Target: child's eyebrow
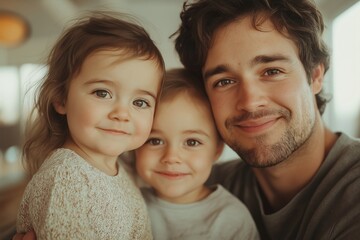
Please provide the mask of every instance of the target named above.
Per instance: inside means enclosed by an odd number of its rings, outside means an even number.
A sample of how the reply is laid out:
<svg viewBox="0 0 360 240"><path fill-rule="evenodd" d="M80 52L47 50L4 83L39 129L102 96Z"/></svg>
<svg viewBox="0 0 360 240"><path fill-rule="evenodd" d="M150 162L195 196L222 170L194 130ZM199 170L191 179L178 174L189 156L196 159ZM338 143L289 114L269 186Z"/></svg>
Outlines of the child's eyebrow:
<svg viewBox="0 0 360 240"><path fill-rule="evenodd" d="M198 129L199 130L187 130L182 133L187 134L194 134L203 135L209 138L210 138L209 134L202 130Z"/></svg>
<svg viewBox="0 0 360 240"><path fill-rule="evenodd" d="M117 84L113 82L114 81L103 79L90 79L85 82L85 85L89 85L94 84L101 83L109 85L113 85L114 86ZM154 93L144 89L138 89L137 88L136 93L143 95L147 95L151 97L155 100L157 99L156 93Z"/></svg>
<svg viewBox="0 0 360 240"><path fill-rule="evenodd" d="M102 83L110 85L115 85L113 81L108 80L104 79L89 79L91 80L86 80L85 83L85 85L89 85L98 83Z"/></svg>
<svg viewBox="0 0 360 240"><path fill-rule="evenodd" d="M151 97L155 100L157 99L156 94L149 91L142 89L140 89L136 91L138 92L138 93L142 95L147 95Z"/></svg>

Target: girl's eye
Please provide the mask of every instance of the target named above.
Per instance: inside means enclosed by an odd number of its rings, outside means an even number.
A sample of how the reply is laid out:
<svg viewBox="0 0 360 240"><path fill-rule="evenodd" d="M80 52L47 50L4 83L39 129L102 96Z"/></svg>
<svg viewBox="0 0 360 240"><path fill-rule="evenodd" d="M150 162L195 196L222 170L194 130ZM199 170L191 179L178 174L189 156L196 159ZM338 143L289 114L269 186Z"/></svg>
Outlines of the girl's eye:
<svg viewBox="0 0 360 240"><path fill-rule="evenodd" d="M150 107L150 105L147 101L143 100L136 100L132 103L137 107L141 108L145 108Z"/></svg>
<svg viewBox="0 0 360 240"><path fill-rule="evenodd" d="M92 93L94 94L98 97L101 98L105 98L109 99L112 98L109 92L105 90L96 90Z"/></svg>
<svg viewBox="0 0 360 240"><path fill-rule="evenodd" d="M151 145L160 145L165 143L160 139L158 138L151 138L149 139L148 139L146 143L150 144Z"/></svg>
<svg viewBox="0 0 360 240"><path fill-rule="evenodd" d="M189 139L186 141L186 145L192 147L200 145L200 142L197 140L193 139Z"/></svg>
<svg viewBox="0 0 360 240"><path fill-rule="evenodd" d="M223 79L221 80L220 80L215 83L215 87L222 87L230 84L234 82L233 80L227 79Z"/></svg>
<svg viewBox="0 0 360 240"><path fill-rule="evenodd" d="M276 75L282 72L278 69L270 69L266 70L266 71L264 75L267 76Z"/></svg>

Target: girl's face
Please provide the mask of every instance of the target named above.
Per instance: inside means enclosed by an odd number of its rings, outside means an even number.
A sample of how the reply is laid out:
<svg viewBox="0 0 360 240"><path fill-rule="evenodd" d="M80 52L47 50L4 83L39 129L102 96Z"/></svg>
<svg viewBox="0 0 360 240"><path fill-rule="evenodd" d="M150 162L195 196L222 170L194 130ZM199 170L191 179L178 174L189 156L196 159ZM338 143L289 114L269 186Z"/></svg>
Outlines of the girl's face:
<svg viewBox="0 0 360 240"><path fill-rule="evenodd" d="M168 201L178 203L186 203L198 201L203 198L208 194L208 190L204 187L204 183L209 176L214 161L218 158L221 153L223 146L222 142L220 143L209 105L203 102L198 100L186 93L180 93L172 99L161 100L157 108L154 120L154 124L148 141L141 147L135 151L136 155L136 165L137 171L141 178L153 187L159 197Z"/></svg>
<svg viewBox="0 0 360 240"><path fill-rule="evenodd" d="M55 108L58 113L66 115L70 136L65 145L85 158L93 161L100 160L113 159L125 151L132 150L142 145L148 137L151 129L156 102L161 82L161 72L155 60L131 59L124 59L119 51L102 50L94 53L85 59L80 72L71 81L66 101L62 103L54 103Z"/></svg>

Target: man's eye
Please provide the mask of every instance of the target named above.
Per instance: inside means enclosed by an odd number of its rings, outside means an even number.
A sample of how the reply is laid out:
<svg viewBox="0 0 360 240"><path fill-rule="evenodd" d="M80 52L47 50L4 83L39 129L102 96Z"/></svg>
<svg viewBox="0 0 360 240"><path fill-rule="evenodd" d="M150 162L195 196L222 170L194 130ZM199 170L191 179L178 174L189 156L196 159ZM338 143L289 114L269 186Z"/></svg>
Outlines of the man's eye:
<svg viewBox="0 0 360 240"><path fill-rule="evenodd" d="M159 145L163 144L163 141L161 139L155 138L152 138L148 139L146 143L150 144L151 145Z"/></svg>
<svg viewBox="0 0 360 240"><path fill-rule="evenodd" d="M111 97L110 93L108 91L104 90L96 90L92 93L95 94L97 97L110 99Z"/></svg>
<svg viewBox="0 0 360 240"><path fill-rule="evenodd" d="M197 146L201 143L197 140L193 139L189 139L186 141L186 145L189 146L194 147L192 146Z"/></svg>
<svg viewBox="0 0 360 240"><path fill-rule="evenodd" d="M215 83L215 87L222 87L230 84L233 83L233 80L227 79L223 79L221 80L220 80Z"/></svg>
<svg viewBox="0 0 360 240"><path fill-rule="evenodd" d="M270 69L266 70L266 71L264 75L267 76L276 75L282 72L278 69Z"/></svg>
<svg viewBox="0 0 360 240"><path fill-rule="evenodd" d="M137 107L141 108L145 108L150 107L150 105L147 101L143 100L136 100L133 102L133 106L134 105Z"/></svg>

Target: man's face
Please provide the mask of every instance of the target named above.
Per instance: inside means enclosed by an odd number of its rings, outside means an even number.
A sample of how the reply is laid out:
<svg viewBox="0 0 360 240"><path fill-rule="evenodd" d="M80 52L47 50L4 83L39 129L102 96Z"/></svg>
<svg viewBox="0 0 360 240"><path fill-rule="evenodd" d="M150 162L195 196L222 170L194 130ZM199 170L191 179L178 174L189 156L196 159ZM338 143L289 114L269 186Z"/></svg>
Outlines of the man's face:
<svg viewBox="0 0 360 240"><path fill-rule="evenodd" d="M266 167L275 165L283 161L306 142L314 130L315 124L319 117L314 95L320 91L322 86L323 69L322 65L317 66L313 71L310 85L299 57L297 48L293 41L276 31L270 21L265 21L260 27L261 31L254 29L251 24L251 18L247 17L231 23L217 30L214 35L213 41L203 68L203 73L206 91L210 100L218 129L227 144L252 167Z"/></svg>

